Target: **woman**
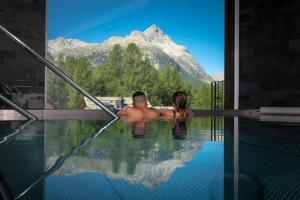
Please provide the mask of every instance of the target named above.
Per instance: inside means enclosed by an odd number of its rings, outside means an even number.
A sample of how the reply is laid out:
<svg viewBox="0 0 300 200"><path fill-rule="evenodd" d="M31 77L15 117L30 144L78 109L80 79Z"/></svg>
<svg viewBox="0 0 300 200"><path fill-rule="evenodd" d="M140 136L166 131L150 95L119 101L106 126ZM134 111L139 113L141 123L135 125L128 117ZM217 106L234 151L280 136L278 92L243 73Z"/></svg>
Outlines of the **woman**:
<svg viewBox="0 0 300 200"><path fill-rule="evenodd" d="M165 119L176 119L183 120L189 117L193 116L193 114L188 108L188 101L186 93L182 91L176 91L172 96L172 106L175 108L172 110L165 110L161 111L161 117Z"/></svg>

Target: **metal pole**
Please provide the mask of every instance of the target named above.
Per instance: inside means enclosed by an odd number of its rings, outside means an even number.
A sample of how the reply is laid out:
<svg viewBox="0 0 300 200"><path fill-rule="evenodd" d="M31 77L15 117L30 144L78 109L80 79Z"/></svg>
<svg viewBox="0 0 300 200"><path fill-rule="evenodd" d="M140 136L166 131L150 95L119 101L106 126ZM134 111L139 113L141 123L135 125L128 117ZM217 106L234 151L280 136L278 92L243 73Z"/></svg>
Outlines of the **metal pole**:
<svg viewBox="0 0 300 200"><path fill-rule="evenodd" d="M214 115L214 141L218 140L216 139L217 129L216 123L217 123L216 119L216 115Z"/></svg>
<svg viewBox="0 0 300 200"><path fill-rule="evenodd" d="M240 22L240 2L239 0L235 0L235 5L234 24L234 109L237 110L239 109L239 62L240 64L239 55L239 46L240 32L239 34Z"/></svg>
<svg viewBox="0 0 300 200"><path fill-rule="evenodd" d="M225 97L224 92L224 81L222 81L222 109L224 109L224 95Z"/></svg>
<svg viewBox="0 0 300 200"><path fill-rule="evenodd" d="M216 110L217 109L216 104L216 100L217 96L216 91L216 81L214 84L214 109Z"/></svg>
<svg viewBox="0 0 300 200"><path fill-rule="evenodd" d="M219 116L216 116L216 141L219 141Z"/></svg>
<svg viewBox="0 0 300 200"><path fill-rule="evenodd" d="M219 89L220 85L219 84L219 80L217 83L216 89L217 87L216 91L217 89L217 101L216 99L217 103L216 108L219 109Z"/></svg>
<svg viewBox="0 0 300 200"><path fill-rule="evenodd" d="M213 110L213 82L211 82L211 110Z"/></svg>
<svg viewBox="0 0 300 200"><path fill-rule="evenodd" d="M210 118L210 140L213 141L213 135L212 137L213 133L213 129L212 120L212 115Z"/></svg>
<svg viewBox="0 0 300 200"><path fill-rule="evenodd" d="M234 117L234 144L233 148L234 152L234 158L233 156L234 166L234 198L232 199L237 200L239 199L239 119L238 117Z"/></svg>
<svg viewBox="0 0 300 200"><path fill-rule="evenodd" d="M18 38L2 26L0 24L0 31L17 44L33 56L40 62L59 76L71 85L76 89L87 97L98 106L104 110L109 114L115 118L118 118L118 116L110 110L97 99L91 95L74 81L69 77L62 71L56 66L48 60L44 58L24 43Z"/></svg>
<svg viewBox="0 0 300 200"><path fill-rule="evenodd" d="M1 95L0 94L0 99L6 103L17 111L23 115L28 119L36 120L38 118L29 112L23 109L8 99Z"/></svg>

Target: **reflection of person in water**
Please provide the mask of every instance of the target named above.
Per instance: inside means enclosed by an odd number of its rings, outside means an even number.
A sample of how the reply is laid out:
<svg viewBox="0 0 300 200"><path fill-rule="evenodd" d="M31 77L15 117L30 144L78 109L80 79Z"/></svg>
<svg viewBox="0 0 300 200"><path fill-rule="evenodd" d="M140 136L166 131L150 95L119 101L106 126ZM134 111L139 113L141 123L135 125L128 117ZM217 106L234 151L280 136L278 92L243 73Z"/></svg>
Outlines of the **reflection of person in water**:
<svg viewBox="0 0 300 200"><path fill-rule="evenodd" d="M132 127L132 136L135 138L144 138L145 135L147 131L147 120L136 120L129 116L122 116L121 119Z"/></svg>
<svg viewBox="0 0 300 200"><path fill-rule="evenodd" d="M173 127L172 128L172 134L174 139L179 140L184 140L187 134L187 122L184 120L176 120Z"/></svg>
<svg viewBox="0 0 300 200"><path fill-rule="evenodd" d="M132 129L132 137L137 138L144 138L146 133L147 133L147 121L139 121L131 123Z"/></svg>

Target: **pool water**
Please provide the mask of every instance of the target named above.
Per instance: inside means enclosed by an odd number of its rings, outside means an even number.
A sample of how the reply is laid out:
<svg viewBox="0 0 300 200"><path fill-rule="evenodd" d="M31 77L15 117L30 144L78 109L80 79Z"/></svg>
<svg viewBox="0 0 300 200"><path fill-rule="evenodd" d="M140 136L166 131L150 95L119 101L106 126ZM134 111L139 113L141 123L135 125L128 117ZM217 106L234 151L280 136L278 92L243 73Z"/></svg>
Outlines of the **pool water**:
<svg viewBox="0 0 300 200"><path fill-rule="evenodd" d="M300 124L296 123L260 121L250 118L216 117L195 117L187 122L165 121L156 121L128 124L120 120L115 122L105 121L77 120L37 121L23 125L27 122L0 122L0 128L0 191L3 199L60 199L64 200L95 199L185 199L295 199L300 200ZM109 127L104 128L108 123L112 123Z"/></svg>

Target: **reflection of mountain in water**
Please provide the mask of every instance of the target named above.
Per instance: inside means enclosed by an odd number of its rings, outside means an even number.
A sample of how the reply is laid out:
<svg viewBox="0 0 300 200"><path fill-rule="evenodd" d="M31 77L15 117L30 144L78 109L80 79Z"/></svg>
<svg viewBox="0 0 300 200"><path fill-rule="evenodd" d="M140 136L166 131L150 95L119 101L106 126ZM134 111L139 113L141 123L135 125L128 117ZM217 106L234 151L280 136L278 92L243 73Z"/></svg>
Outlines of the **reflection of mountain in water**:
<svg viewBox="0 0 300 200"><path fill-rule="evenodd" d="M99 172L111 178L118 179L124 179L136 184L142 184L148 187L152 188L157 186L168 180L176 169L183 166L194 157L197 151L201 150L202 143L210 139L210 135L206 134L196 134L188 133L187 138L181 141L174 140L170 133L172 124L156 124L149 127L148 135L143 139L134 139L131 135L131 129L123 124L118 124L106 134L94 141L92 145L82 151L77 155L68 159L64 164L55 174L60 176L75 175L87 172ZM52 154L47 160L47 166L52 166L58 157L57 154Z"/></svg>

